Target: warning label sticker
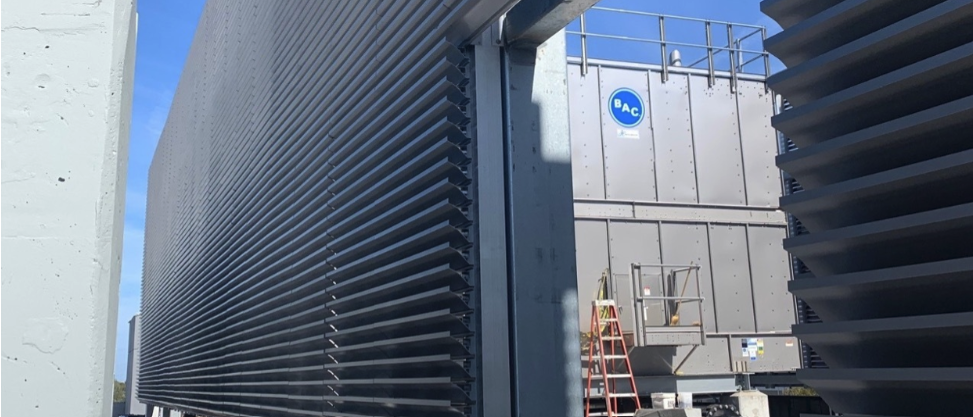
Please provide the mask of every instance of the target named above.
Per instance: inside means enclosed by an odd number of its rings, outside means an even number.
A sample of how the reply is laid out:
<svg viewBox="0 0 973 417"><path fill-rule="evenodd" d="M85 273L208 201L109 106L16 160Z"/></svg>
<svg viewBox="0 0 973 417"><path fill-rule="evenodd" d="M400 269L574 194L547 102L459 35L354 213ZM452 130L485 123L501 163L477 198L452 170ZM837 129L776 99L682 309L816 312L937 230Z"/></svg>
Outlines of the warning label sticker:
<svg viewBox="0 0 973 417"><path fill-rule="evenodd" d="M743 357L748 357L751 361L755 361L764 355L764 340L760 338L748 338L746 339L741 339L741 352Z"/></svg>

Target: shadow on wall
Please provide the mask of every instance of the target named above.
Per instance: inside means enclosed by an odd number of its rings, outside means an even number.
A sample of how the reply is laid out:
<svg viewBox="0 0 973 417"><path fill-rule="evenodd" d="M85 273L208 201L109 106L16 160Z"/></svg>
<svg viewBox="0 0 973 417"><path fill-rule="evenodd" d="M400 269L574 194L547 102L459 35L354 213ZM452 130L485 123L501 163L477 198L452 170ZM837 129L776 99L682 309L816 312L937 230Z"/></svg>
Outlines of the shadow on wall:
<svg viewBox="0 0 973 417"><path fill-rule="evenodd" d="M512 365L515 372L516 409L523 415L581 415L581 373L576 361L580 354L572 188L564 34L560 32L536 49L507 49L505 68L508 110L506 116L507 141L505 145L508 210L507 235L511 307ZM565 398L565 403L537 401L541 398Z"/></svg>

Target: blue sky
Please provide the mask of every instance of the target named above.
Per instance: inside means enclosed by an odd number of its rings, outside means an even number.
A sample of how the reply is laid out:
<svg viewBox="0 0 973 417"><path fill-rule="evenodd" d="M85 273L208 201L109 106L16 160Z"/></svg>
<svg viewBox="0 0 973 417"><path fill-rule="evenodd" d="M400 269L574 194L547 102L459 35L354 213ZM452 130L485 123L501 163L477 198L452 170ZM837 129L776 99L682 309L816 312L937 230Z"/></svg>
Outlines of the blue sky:
<svg viewBox="0 0 973 417"><path fill-rule="evenodd" d="M203 0L140 0L137 5L139 15L136 54L135 78L126 198L125 224L118 322L118 335L116 341L115 378L124 382L127 364L128 322L139 310L148 169L160 134L164 125L172 99L204 2Z"/></svg>
<svg viewBox="0 0 973 417"><path fill-rule="evenodd" d="M115 366L115 378L124 381L127 364L128 322L139 310L145 215L145 204L148 169L168 112L177 83L205 0L140 0L137 5L139 14L135 82L126 205L125 226ZM603 0L599 6L767 26L769 35L779 32L779 26L759 12L759 0L686 0L674 1L652 0ZM610 34L657 38L658 30L652 19L618 16L597 16L591 12L587 31ZM655 50L647 46L615 41L601 44L594 41L589 45L595 55L647 56L650 61ZM702 42L703 31L699 25L667 22L667 36L672 40ZM726 27L714 28L714 44L726 39ZM569 53L577 54L577 39L568 38ZM684 63L691 61L692 51L683 51ZM744 45L745 49L760 49L758 43ZM577 27L577 21L569 29Z"/></svg>

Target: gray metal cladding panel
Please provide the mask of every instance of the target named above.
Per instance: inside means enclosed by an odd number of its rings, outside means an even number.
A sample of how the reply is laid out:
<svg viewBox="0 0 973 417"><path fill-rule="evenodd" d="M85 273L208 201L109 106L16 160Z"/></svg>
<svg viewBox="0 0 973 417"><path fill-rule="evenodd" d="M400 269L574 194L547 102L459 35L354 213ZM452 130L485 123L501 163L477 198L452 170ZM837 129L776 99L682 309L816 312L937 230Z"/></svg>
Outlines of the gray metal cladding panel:
<svg viewBox="0 0 973 417"><path fill-rule="evenodd" d="M731 92L729 80L718 75L716 84L710 88L707 77L672 71L664 82L660 70L617 63L599 63L582 78L580 65L568 64L574 174L581 331L587 331L590 318L590 301L595 295L597 278L609 263L618 284L621 309L630 309L631 286L628 276L630 263L701 264L701 294L704 298L704 322L708 332L788 332L795 319L794 302L785 288L790 277L788 256L779 246L785 231L783 225L761 227L752 239L748 229L758 224L770 225L781 189L780 171L773 164L778 141L769 121L774 109L773 97L759 80L738 80L738 92ZM648 112L637 129L624 128L608 114L608 97L618 88L634 89L644 101ZM698 348L682 370L686 375L730 372L726 339L708 338L708 345ZM635 360L643 375L670 372L689 348L666 353L662 347L654 347ZM767 371L789 371L797 365L783 359L768 366ZM644 271L645 282L657 294L659 277ZM700 321L696 308L680 312L686 322ZM618 183L619 166L636 175L623 176L624 183ZM630 329L629 311L623 311L623 324ZM591 120L602 123L592 138ZM603 171L598 171L597 156L603 156ZM694 281L686 291L695 294ZM656 323L649 313L648 324ZM601 189L600 180L609 184Z"/></svg>
<svg viewBox="0 0 973 417"><path fill-rule="evenodd" d="M775 207L780 193L780 174L773 161L777 151L777 140L769 121L774 109L773 96L759 80L737 80L737 93L731 92L729 79L717 77L715 85L710 87L706 76L671 73L668 81L662 82L662 73L651 69L607 65L592 67L589 73L582 77L580 65L569 64L569 89L571 97L572 150L575 198L684 203L746 205L756 207ZM641 97L646 108L644 117L637 126L628 128L615 121L610 114L608 100L615 91L622 88L632 89ZM603 125L596 136L591 125L597 121Z"/></svg>
<svg viewBox="0 0 973 417"><path fill-rule="evenodd" d="M756 321L756 328L758 332L785 332L789 330L795 319L794 306L794 298L787 288L789 273L788 257L781 246L781 242L786 236L785 228L750 226L747 231L752 279L753 298L760 301L754 304Z"/></svg>
<svg viewBox="0 0 973 417"><path fill-rule="evenodd" d="M689 86L689 75L671 74L668 82L663 82L660 74L650 74L648 78L650 87L651 115L656 153L656 173L658 181L658 201L685 203L697 203L696 165L690 107Z"/></svg>
<svg viewBox="0 0 973 417"><path fill-rule="evenodd" d="M611 221L608 225L609 247L612 271L616 274L628 274L631 263L658 264L660 260L659 226L655 223ZM633 287L627 279L617 285L619 303L633 298ZM623 329L634 329L634 314L623 314L622 321ZM661 283L653 282L650 276L646 276L645 283L651 286L658 291L661 287ZM661 313L653 316L657 320L663 320L663 315ZM653 315L649 313L649 319L646 324L652 324ZM620 308L630 308L627 303L622 303Z"/></svg>
<svg viewBox="0 0 973 417"><path fill-rule="evenodd" d="M660 252L659 227L657 223L651 222L639 222L611 221L609 225L609 237L612 269L618 273L625 273L632 263L656 264L660 263Z"/></svg>
<svg viewBox="0 0 973 417"><path fill-rule="evenodd" d="M579 325L582 332L590 331L591 311L591 301L596 299L599 290L598 281L602 274L609 266L609 258L608 229L607 222L603 220L575 220L575 226L578 287L579 307Z"/></svg>
<svg viewBox="0 0 973 417"><path fill-rule="evenodd" d="M792 370L801 368L801 348L797 338L790 336L762 335L756 338L758 343L758 353L755 359L751 360L749 353L744 354L743 345L748 342L748 338L730 338L730 355L734 361L746 361L747 371L756 373L767 372L781 372L781 370ZM762 353L759 349L759 345L763 346Z"/></svg>
<svg viewBox="0 0 973 417"><path fill-rule="evenodd" d="M623 127L614 121L609 111L609 98L617 89L626 88L636 92L644 100L649 96L646 72L607 68L599 68L600 100L602 111L602 139L604 151L605 181L607 198L625 200L652 201L656 199L655 187L655 158L654 154L651 118L644 115L641 123L632 127Z"/></svg>
<svg viewBox="0 0 973 417"><path fill-rule="evenodd" d="M780 192L781 179L779 170L774 164L774 158L778 152L776 133L770 125L770 119L774 113L773 93L761 83L749 82L740 82L737 86L737 102L740 122L741 142L745 174L747 205L754 206L776 207Z"/></svg>
<svg viewBox="0 0 973 417"><path fill-rule="evenodd" d="M715 88L709 88L706 77L690 77L690 96L693 118L693 133L696 155L696 168L698 177L699 197L701 203L718 204L746 204L739 121L735 95L730 92L729 80L717 78Z"/></svg>
<svg viewBox="0 0 973 417"><path fill-rule="evenodd" d="M590 327L590 303L597 295L597 279L610 263L616 280L624 330L632 329L631 305L631 283L628 279L629 265L634 262L650 264L661 263L685 264L692 262L703 266L700 277L703 287L707 331L734 334L766 333L763 337L768 346L780 347L754 364L761 372L783 372L799 367L800 346L788 350L784 339L795 319L793 298L787 290L788 260L779 244L785 233L784 227L644 222L612 220L575 220L579 281L580 321L584 332ZM682 371L686 375L729 372L728 352L737 361L740 349L735 343L727 347L725 336L712 336L687 361ZM668 374L685 355L685 350L666 347L646 347L632 353L633 364L638 375ZM651 268L643 270L644 283L651 286L654 295L660 287L658 273ZM687 321L699 321L696 308L684 308L680 314ZM663 317L648 311L647 324L663 324L653 319ZM690 281L687 293L695 293L695 283Z"/></svg>
<svg viewBox="0 0 973 417"><path fill-rule="evenodd" d="M601 100L599 94L598 72L594 72L582 77L580 66L569 65L567 70L569 82L569 102L572 157L572 167L573 191L575 197L601 199L605 198L604 157L602 143Z"/></svg>
<svg viewBox="0 0 973 417"><path fill-rule="evenodd" d="M710 253L713 281L713 292L718 295L715 299L716 327L719 332L728 333L746 333L755 331L754 304L749 266L749 258L746 229L742 226L722 225L709 226Z"/></svg>
<svg viewBox="0 0 973 417"><path fill-rule="evenodd" d="M695 374L699 375L712 374L724 374L731 373L731 363L726 360L727 351L732 349L733 345L728 345L726 338L707 338L705 345L700 345L695 352L690 354L691 347L687 346L681 346L676 348L676 355L672 358L675 364L689 356L689 358L681 371L685 374Z"/></svg>
<svg viewBox="0 0 973 417"><path fill-rule="evenodd" d="M476 1L454 2L448 8L437 2L334 1L209 1L206 6L150 170L142 303L142 328L139 397L146 403L203 415L232 416L361 415L463 415L476 407L475 266L469 253L476 243L475 204L467 191L474 179L469 168L472 140L467 131L468 59L456 42L464 37L452 25L466 23Z"/></svg>
<svg viewBox="0 0 973 417"><path fill-rule="evenodd" d="M638 347L630 350L630 359L634 375L658 375L669 376L682 361L687 360L679 371L683 375L700 375L727 374L731 373L731 365L728 359L728 351L734 347L728 344L727 338L708 338L705 345L700 345L693 351L691 346L660 346Z"/></svg>
<svg viewBox="0 0 973 417"><path fill-rule="evenodd" d="M699 295L704 298L703 319L704 326L707 332L716 332L714 301L716 296L713 291L712 270L709 258L710 241L706 224L691 224L665 223L660 226L660 234L662 245L662 263L667 264L687 265L691 263L701 265ZM691 323L701 320L697 310L690 308L680 313L682 322ZM691 280L687 287L687 294L697 294L695 281Z"/></svg>
<svg viewBox="0 0 973 417"><path fill-rule="evenodd" d="M798 371L798 377L819 393L840 413L906 415L968 415L968 405L961 401L973 388L969 356L973 306L959 294L971 294L970 261L973 251L973 200L969 199L973 142L969 141L969 109L973 100L973 0L897 2L849 1L807 9L797 0L764 1L762 8L788 28L768 41L768 49L784 58L790 68L770 78L768 83L795 107L774 117L773 124L800 148L778 157L778 164L805 189L780 201L806 228L804 234L787 238L783 247L810 269L809 279L790 282L789 289L811 307L821 321L795 326L793 332L816 350L832 369ZM935 353L925 353L929 346L935 346Z"/></svg>

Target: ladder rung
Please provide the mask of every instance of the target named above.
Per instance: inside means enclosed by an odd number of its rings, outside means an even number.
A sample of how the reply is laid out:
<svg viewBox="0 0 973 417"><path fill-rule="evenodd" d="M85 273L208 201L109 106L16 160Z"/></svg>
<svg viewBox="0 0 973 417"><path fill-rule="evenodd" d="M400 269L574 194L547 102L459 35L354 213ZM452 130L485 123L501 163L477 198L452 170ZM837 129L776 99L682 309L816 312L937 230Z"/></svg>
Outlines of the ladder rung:
<svg viewBox="0 0 973 417"><path fill-rule="evenodd" d="M609 398L633 398L637 397L637 395L633 393L609 393ZM605 394L596 394L594 395L588 395L589 398L605 398Z"/></svg>
<svg viewBox="0 0 973 417"><path fill-rule="evenodd" d="M588 367L588 383L590 387L594 379L601 378L605 385L603 392L599 395L592 395L590 388L587 393L589 406L591 398L599 397L609 400L615 400L622 398L638 398L633 381L632 393L614 393L610 391L615 385L614 381L609 383L608 379L629 379L634 377L626 354L616 354L614 347L616 342L621 342L622 352L626 352L624 335L620 334L620 320L613 300L597 300L593 302L594 307L605 306L609 308L608 317L602 317L598 308L593 309L592 325L598 324L603 330L606 322L608 330L604 336L600 331L597 335L592 335L591 350L588 354L589 361L599 360L600 364L596 367ZM602 412L591 413L587 416L634 416L635 412L625 413L612 413L612 401L607 401L608 408ZM601 369L607 367L605 360L625 360L623 369ZM598 337L599 343L594 344L594 337ZM604 345L603 341L613 341ZM606 352L608 345L613 347ZM625 372L629 373L608 373L611 372Z"/></svg>
<svg viewBox="0 0 973 417"><path fill-rule="evenodd" d="M604 358L607 359L625 359L627 355L605 355ZM590 358L595 359L600 359L603 357L599 355L595 355Z"/></svg>

